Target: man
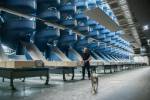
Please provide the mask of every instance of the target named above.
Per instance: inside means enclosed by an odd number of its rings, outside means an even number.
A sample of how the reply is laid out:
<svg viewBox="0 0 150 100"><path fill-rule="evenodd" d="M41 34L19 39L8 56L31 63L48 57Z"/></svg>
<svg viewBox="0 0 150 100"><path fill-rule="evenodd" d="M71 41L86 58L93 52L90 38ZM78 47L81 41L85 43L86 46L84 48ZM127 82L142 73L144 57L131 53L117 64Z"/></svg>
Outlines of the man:
<svg viewBox="0 0 150 100"><path fill-rule="evenodd" d="M88 75L89 80L91 77L90 68L90 64L91 56L89 51L88 48L84 48L83 50L82 59L83 57L84 66L82 68L82 80L84 80L85 76L85 69L87 69Z"/></svg>

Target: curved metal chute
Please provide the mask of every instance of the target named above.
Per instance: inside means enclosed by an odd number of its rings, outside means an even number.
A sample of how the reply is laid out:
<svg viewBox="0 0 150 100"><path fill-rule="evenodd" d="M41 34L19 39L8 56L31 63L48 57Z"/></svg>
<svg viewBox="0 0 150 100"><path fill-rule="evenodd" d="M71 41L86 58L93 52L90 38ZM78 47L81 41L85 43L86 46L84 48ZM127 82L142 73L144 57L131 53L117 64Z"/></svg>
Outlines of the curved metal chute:
<svg viewBox="0 0 150 100"><path fill-rule="evenodd" d="M28 54L31 56L32 60L47 60L45 58L38 48L32 43L27 43L23 42L22 44L26 49Z"/></svg>

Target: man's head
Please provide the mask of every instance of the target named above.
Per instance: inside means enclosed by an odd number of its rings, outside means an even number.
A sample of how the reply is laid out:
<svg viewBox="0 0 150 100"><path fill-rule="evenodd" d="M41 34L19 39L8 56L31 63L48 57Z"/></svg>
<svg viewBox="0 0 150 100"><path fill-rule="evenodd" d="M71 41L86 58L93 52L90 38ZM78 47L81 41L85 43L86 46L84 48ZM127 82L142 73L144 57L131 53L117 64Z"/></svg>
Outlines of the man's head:
<svg viewBox="0 0 150 100"><path fill-rule="evenodd" d="M88 52L88 48L84 47L83 50L84 53L87 53Z"/></svg>

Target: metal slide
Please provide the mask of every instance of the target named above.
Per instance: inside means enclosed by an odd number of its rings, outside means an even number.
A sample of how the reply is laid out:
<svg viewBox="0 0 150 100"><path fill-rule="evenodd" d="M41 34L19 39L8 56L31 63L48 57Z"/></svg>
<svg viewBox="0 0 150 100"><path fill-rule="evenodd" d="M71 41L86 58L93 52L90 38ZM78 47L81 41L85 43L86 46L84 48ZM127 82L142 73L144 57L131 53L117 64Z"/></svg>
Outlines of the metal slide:
<svg viewBox="0 0 150 100"><path fill-rule="evenodd" d="M77 67L81 66L81 63L79 61L75 61L71 60L57 47L52 47L50 51L50 56L48 60L44 62L45 64L45 66L49 67L53 66L54 67L60 68L58 67L69 67L67 68L72 67Z"/></svg>
<svg viewBox="0 0 150 100"><path fill-rule="evenodd" d="M69 59L58 47L51 47L50 52L50 56L48 60L50 60L43 63L45 63L45 66L50 67L51 67L52 64L54 66L52 67L56 67L56 68L52 68L48 71L51 73L58 74L63 74L63 80L65 80L69 78L70 79L74 79L74 69L75 67L79 67L82 65L78 62L80 61L75 61L78 59L76 58L80 56L72 49L73 50L69 50L69 54L70 58L74 58L73 59ZM70 76L66 76L66 74L71 74ZM78 56L76 56L77 54Z"/></svg>
<svg viewBox="0 0 150 100"><path fill-rule="evenodd" d="M1 42L0 44L0 61L4 61L8 60L7 54L6 56L2 47Z"/></svg>
<svg viewBox="0 0 150 100"><path fill-rule="evenodd" d="M97 53L93 51L92 54L92 55L96 57L96 59L104 62L103 58L100 57Z"/></svg>
<svg viewBox="0 0 150 100"><path fill-rule="evenodd" d="M81 56L75 49L71 48L69 48L68 57L73 61L82 61L82 57Z"/></svg>
<svg viewBox="0 0 150 100"><path fill-rule="evenodd" d="M16 55L15 54L7 56L9 57L9 59L16 61L27 61L26 56L24 55Z"/></svg>
<svg viewBox="0 0 150 100"><path fill-rule="evenodd" d="M41 60L45 61L46 60L42 53L41 52L35 45L36 44L30 43L25 43L23 42L22 44L26 49L29 55L31 56L32 60Z"/></svg>
<svg viewBox="0 0 150 100"><path fill-rule="evenodd" d="M54 61L52 60L57 61L71 61L60 49L56 47L52 47L50 53L50 60L51 60Z"/></svg>
<svg viewBox="0 0 150 100"><path fill-rule="evenodd" d="M29 55L31 56L32 60L41 60L46 61L46 59L39 49L34 45L36 44L30 43L22 43L23 45L26 49ZM61 51L60 52L59 48L55 47L52 47L50 53L50 55L49 60L52 61L71 61L71 60L67 58L65 54Z"/></svg>
<svg viewBox="0 0 150 100"><path fill-rule="evenodd" d="M53 67L58 67L56 68L63 67L75 67L79 66L80 63L75 62L77 61L72 61L68 58L67 57L61 50L58 50L60 49L56 47L52 47L50 51L50 56L48 60L44 57L40 50L34 45L36 44L30 43L22 43L23 45L26 49L29 55L31 56L32 60L40 60L44 61L45 66L50 67L50 68Z"/></svg>
<svg viewBox="0 0 150 100"><path fill-rule="evenodd" d="M81 56L75 49L71 48L69 50L68 56L71 60L76 61L82 61L82 57ZM92 60L90 62L92 67L93 66L102 65L102 60L98 59L96 59L92 56L91 55ZM98 55L97 54L97 56L98 56Z"/></svg>
<svg viewBox="0 0 150 100"><path fill-rule="evenodd" d="M35 61L27 61L23 59L25 59L24 55L14 55L16 56L12 55L11 56L13 57L10 57L6 55L5 54L1 44L0 45L0 67L5 68L24 68L22 67L30 68L35 67L34 62ZM19 59L21 60L18 60Z"/></svg>
<svg viewBox="0 0 150 100"><path fill-rule="evenodd" d="M111 60L109 59L103 54L99 52L98 54L103 58L105 62L109 62Z"/></svg>

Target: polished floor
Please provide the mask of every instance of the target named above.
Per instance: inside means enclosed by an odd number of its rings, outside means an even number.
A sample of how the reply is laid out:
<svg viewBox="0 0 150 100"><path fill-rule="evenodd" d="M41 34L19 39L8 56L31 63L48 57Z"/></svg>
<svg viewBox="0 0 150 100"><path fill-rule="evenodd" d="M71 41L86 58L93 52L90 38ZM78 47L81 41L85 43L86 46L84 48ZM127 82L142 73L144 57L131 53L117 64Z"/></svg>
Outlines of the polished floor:
<svg viewBox="0 0 150 100"><path fill-rule="evenodd" d="M61 79L62 78L60 75L56 76L51 76L50 85L47 86L43 85L44 81L45 80L41 81L39 78L35 78L27 79L25 83L21 82L20 80L16 80L15 85L17 87L17 91L11 91L9 87L9 80L6 80L4 83L0 81L0 100L150 100L150 67L145 67L143 68L119 72L111 74L100 75L99 80L99 89L97 94L93 95L91 92L91 85L89 80L85 80L81 81L80 78L82 78L78 75L75 76L76 80L74 81L63 82Z"/></svg>

